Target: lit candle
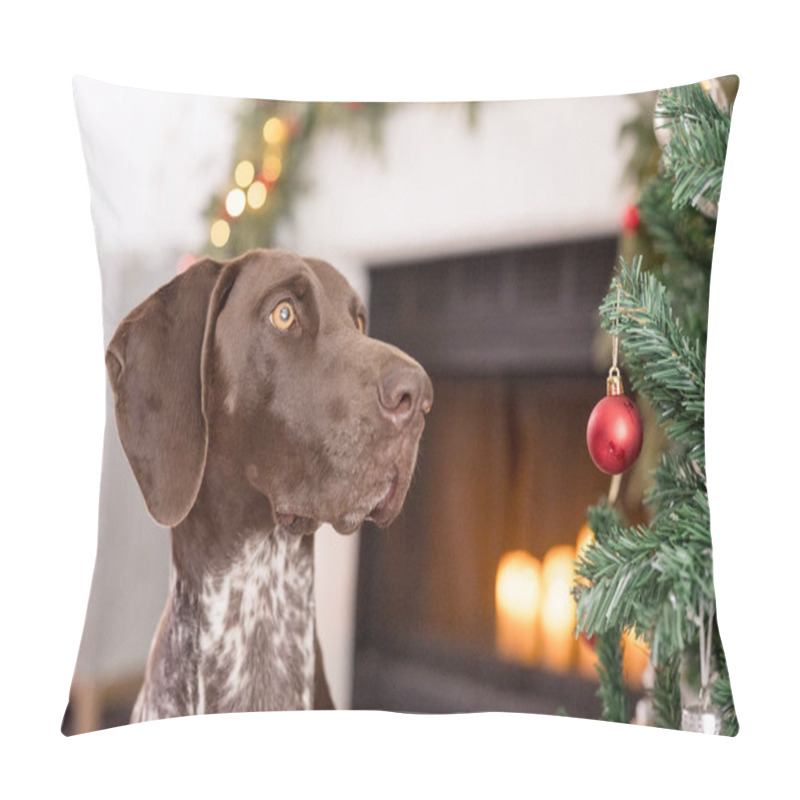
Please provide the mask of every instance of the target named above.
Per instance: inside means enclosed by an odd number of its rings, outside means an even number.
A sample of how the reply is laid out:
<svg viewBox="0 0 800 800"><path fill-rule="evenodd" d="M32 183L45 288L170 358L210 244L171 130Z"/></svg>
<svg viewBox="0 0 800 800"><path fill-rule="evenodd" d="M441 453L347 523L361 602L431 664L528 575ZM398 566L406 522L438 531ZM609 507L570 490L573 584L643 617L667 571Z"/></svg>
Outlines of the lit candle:
<svg viewBox="0 0 800 800"><path fill-rule="evenodd" d="M592 643L583 636L580 636L577 641L577 654L578 670L585 676L591 678L597 678L596 666L597 662L597 654ZM594 535L588 524L584 524L581 528L578 534L576 544L576 559L582 556L587 547L594 541ZM576 574L575 580L579 579Z"/></svg>
<svg viewBox="0 0 800 800"><path fill-rule="evenodd" d="M542 659L547 666L557 671L566 671L571 666L575 648L574 630L576 619L576 605L571 593L574 576L575 549L570 545L560 545L550 549L544 559L542 570L543 581L542 628Z"/></svg>
<svg viewBox="0 0 800 800"><path fill-rule="evenodd" d="M529 663L536 658L536 623L539 610L541 590L541 563L525 551L517 550L505 554L500 561L497 571L495 592L496 606L496 644L498 653L504 657Z"/></svg>

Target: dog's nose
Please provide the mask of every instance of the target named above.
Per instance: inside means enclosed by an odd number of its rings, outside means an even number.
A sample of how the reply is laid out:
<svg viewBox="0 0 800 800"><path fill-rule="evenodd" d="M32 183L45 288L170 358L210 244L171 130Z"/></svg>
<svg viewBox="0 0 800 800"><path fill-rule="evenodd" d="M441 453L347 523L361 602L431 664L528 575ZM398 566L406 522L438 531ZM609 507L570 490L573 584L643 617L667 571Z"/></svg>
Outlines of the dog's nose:
<svg viewBox="0 0 800 800"><path fill-rule="evenodd" d="M433 390L431 381L423 369L407 366L396 368L387 374L378 385L378 396L380 410L383 416L397 426L402 427L414 417L420 410L426 414L430 411L433 400Z"/></svg>

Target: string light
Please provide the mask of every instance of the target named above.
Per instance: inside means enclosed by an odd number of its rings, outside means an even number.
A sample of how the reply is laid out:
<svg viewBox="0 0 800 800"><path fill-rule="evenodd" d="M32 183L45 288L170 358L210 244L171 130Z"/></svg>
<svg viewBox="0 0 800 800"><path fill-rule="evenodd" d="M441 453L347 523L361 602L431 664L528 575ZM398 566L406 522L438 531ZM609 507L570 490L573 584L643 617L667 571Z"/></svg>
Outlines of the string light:
<svg viewBox="0 0 800 800"><path fill-rule="evenodd" d="M267 144L277 146L283 144L287 137L287 126L279 117L272 117L265 122L262 133L264 140Z"/></svg>
<svg viewBox="0 0 800 800"><path fill-rule="evenodd" d="M267 189L265 185L262 181L254 181L249 187L247 191L247 201L251 208L256 210L262 207L266 201L267 195Z"/></svg>
<svg viewBox="0 0 800 800"><path fill-rule="evenodd" d="M268 194L268 186L272 186L278 179L283 167L281 157L282 145L288 140L290 133L288 124L278 116L272 116L263 125L262 134L266 146L261 173L258 180L253 162L245 158L235 165L234 178L237 187L228 192L225 199L225 211L231 220L241 216L248 206L255 211L265 206ZM230 239L231 229L229 222L224 219L218 219L211 226L209 237L212 244L219 248L224 247Z"/></svg>
<svg viewBox="0 0 800 800"><path fill-rule="evenodd" d="M252 162L246 159L238 162L234 170L234 179L238 187L228 192L225 201L225 209L229 217L238 218L248 206L256 211L265 205L268 192L264 181L270 184L276 183L282 169L282 162L279 154L266 152L261 173L264 180L255 180L255 168ZM288 127L279 117L270 117L263 126L263 138L269 147L278 148L288 137ZM230 224L225 220L220 219L213 223L210 232L210 240L213 245L220 248L226 245L230 237Z"/></svg>
<svg viewBox="0 0 800 800"><path fill-rule="evenodd" d="M264 158L262 173L265 179L270 183L277 181L282 169L282 163L279 157L275 155L271 155Z"/></svg>
<svg viewBox="0 0 800 800"><path fill-rule="evenodd" d="M255 168L251 161L247 160L243 160L237 164L234 172L234 176L236 184L243 189L246 189L253 181L255 174Z"/></svg>
<svg viewBox="0 0 800 800"><path fill-rule="evenodd" d="M246 204L246 195L242 189L237 188L230 191L226 198L225 204L226 210L231 217L237 217L244 211Z"/></svg>
<svg viewBox="0 0 800 800"><path fill-rule="evenodd" d="M210 231L210 240L213 246L220 248L224 247L227 243L230 236L230 226L225 220L219 219L212 224Z"/></svg>

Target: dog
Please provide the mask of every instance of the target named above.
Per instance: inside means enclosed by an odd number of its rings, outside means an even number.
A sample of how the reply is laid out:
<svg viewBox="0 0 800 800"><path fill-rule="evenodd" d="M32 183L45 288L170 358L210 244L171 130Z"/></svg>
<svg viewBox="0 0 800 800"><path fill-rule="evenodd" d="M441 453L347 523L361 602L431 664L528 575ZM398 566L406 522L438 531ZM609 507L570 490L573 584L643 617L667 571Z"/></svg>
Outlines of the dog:
<svg viewBox="0 0 800 800"><path fill-rule="evenodd" d="M325 522L344 535L357 531L366 519L385 529L399 514L412 478L420 439L433 399L433 386L423 367L399 349L368 337L366 308L343 276L329 263L284 251L258 249L227 262L199 261L155 292L121 322L107 348L106 361L119 437L150 514L159 525L171 527L171 578L167 602L152 643L144 679L130 718L132 722L194 714L333 707L315 629L314 586L314 532Z"/></svg>

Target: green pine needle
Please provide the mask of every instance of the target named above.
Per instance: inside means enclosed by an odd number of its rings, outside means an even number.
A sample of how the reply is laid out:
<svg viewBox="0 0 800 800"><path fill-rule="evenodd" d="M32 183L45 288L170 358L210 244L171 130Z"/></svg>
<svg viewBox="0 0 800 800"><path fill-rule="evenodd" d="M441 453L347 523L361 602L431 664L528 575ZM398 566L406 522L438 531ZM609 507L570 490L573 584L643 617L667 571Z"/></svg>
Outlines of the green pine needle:
<svg viewBox="0 0 800 800"><path fill-rule="evenodd" d="M629 721L628 716L623 673L623 667L622 632L620 628L598 635L595 642L595 651L598 657L598 662L596 668L599 680L598 696L602 703L602 710L601 719L607 721L625 723Z"/></svg>
<svg viewBox="0 0 800 800"><path fill-rule="evenodd" d="M660 107L656 114L658 126L669 130L670 136L668 144L664 147L661 165L665 175L674 181L672 197L673 208L679 208L690 205L696 208L703 208L705 204L719 204L730 125L730 114L719 109L710 96L698 83L686 86L676 87L662 92L659 103Z"/></svg>
<svg viewBox="0 0 800 800"><path fill-rule="evenodd" d="M669 659L661 666L655 670L655 679L652 696L655 723L657 727L679 730L681 726L680 662L680 655L675 655Z"/></svg>
<svg viewBox="0 0 800 800"><path fill-rule="evenodd" d="M601 323L604 329L619 335L634 390L640 391L647 396L671 440L688 448L688 457L704 465L705 456L704 429L705 349L700 342L687 336L680 321L673 316L668 292L655 276L643 270L640 256L629 267L621 258L621 266L616 278L600 307Z"/></svg>

